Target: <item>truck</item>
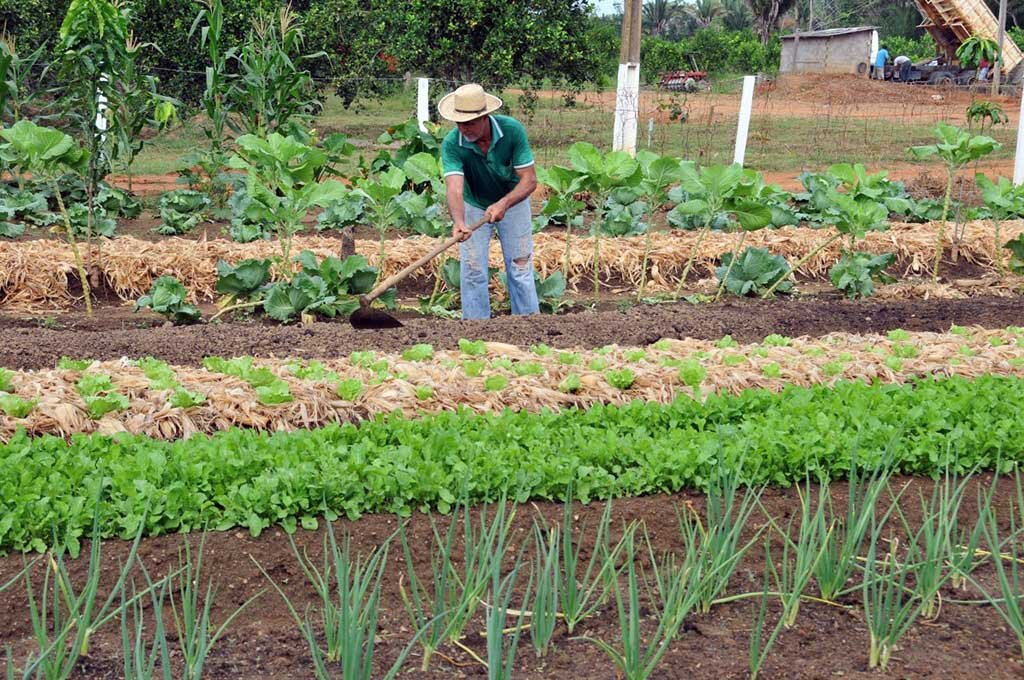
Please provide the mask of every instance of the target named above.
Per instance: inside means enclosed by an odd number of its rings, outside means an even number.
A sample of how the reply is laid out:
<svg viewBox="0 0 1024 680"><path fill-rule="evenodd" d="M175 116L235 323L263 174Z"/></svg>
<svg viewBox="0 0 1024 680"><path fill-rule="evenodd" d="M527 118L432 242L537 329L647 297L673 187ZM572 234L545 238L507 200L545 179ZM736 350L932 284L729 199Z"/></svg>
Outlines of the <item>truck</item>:
<svg viewBox="0 0 1024 680"><path fill-rule="evenodd" d="M963 68L957 63L955 55L957 48L969 37L976 35L996 41L998 36L998 21L983 0L914 0L924 20L919 26L928 32L937 45L937 57L912 64L908 81L924 83L935 86L969 86L977 80L977 71L972 68ZM1024 74L1024 54L1012 39L1004 33L1002 52L1003 82L1015 87L1019 85Z"/></svg>

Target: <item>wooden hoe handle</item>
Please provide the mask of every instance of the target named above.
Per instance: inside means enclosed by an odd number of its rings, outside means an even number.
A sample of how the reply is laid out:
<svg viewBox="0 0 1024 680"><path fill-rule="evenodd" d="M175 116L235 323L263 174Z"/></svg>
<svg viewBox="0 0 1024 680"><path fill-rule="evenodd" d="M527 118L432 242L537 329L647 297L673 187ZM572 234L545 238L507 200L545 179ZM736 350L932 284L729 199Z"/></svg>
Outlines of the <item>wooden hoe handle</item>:
<svg viewBox="0 0 1024 680"><path fill-rule="evenodd" d="M429 251L418 259L397 273L391 276L379 284L372 290L361 298L360 302L364 306L369 304L393 286L406 278L411 274L460 241L457 237L451 236L435 246ZM486 223L487 219L485 216L467 228L471 233Z"/></svg>

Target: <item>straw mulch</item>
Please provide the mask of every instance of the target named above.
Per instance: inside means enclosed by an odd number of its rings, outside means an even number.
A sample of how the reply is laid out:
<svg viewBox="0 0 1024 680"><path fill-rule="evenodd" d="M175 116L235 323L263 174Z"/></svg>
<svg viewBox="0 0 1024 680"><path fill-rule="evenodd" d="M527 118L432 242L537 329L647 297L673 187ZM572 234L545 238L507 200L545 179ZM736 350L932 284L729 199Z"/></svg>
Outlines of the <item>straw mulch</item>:
<svg viewBox="0 0 1024 680"><path fill-rule="evenodd" d="M201 241L173 238L152 242L123 236L102 243L101 252L90 260L96 275L124 300L133 300L148 292L155 278L164 275L174 276L186 286L195 302L214 301L217 260L236 262L242 259L274 257L279 251L276 241L241 244L223 240ZM15 308L70 306L75 300L68 283L74 275L71 250L60 241L42 240L0 244L0 305ZM923 273L929 270L939 224L893 224L887 232L873 233L856 243L856 249L877 254L894 252L906 274ZM652 234L647 287L653 292L674 289L699 235L693 232L661 232ZM601 239L600 280L614 285L639 286L646 240L639 236ZM761 247L785 256L793 263L835 233L830 229L788 228L750 233L743 246ZM967 261L995 268L993 228L987 220L967 223L958 254ZM423 236L388 241L383 276L391 275L424 254L437 241ZM720 256L735 249L739 234L712 232L704 239L694 265L696 277L712 276ZM541 233L534 236L534 264L544 277L563 268L566 249L564 235ZM573 235L569 269L569 286L577 290L592 280L594 269L593 240ZM808 261L798 272L803 278L824 278L846 244L843 238ZM339 241L321 237L296 237L292 251L311 250L319 257L338 253ZM373 264L378 264L378 241L358 240L355 248ZM1024 232L1024 220L1003 222L1002 238L1009 240ZM501 251L495 238L491 253L491 265L502 266ZM953 228L946 229L951 246Z"/></svg>
<svg viewBox="0 0 1024 680"><path fill-rule="evenodd" d="M32 435L131 432L169 440L236 427L270 431L317 427L332 422L353 422L398 409L408 416L465 407L477 412L499 412L504 408L534 410L623 403L638 399L666 404L680 395L694 396L680 374L680 361L697 361L707 373L701 387L702 393L760 388L778 391L789 385L831 384L840 380L897 383L922 375L973 377L988 374L1024 376L1024 329L997 331L973 328L963 333L911 333L907 338L836 333L821 337L793 339L785 346L751 345L720 348L717 343L698 340L667 340L645 348L615 347L574 352L552 352L544 356L516 346L489 342L486 356L472 358L457 351L436 353L431 359L415 363L395 355L379 355L373 358L387 361L387 379L373 386L370 379L379 374L347 359L322 361L324 368L337 373L338 379L358 378L366 390L352 402L337 397L336 378L299 379L294 368L305 363L280 360L257 360L288 383L294 402L271 406L258 404L253 388L241 379L210 372L200 368L173 367L181 387L207 396L206 404L182 410L168 405L169 390L151 390L146 376L128 360L96 362L86 370L110 373L118 390L132 401L128 410L91 420L75 386L82 374L62 369L16 372L11 379L17 396L39 402L24 420L0 415L0 440L7 441L21 427ZM607 371L627 368L635 373L635 385L623 391L607 381ZM579 375L581 386L576 393L564 393L557 388L570 374ZM539 375L518 375L509 365L531 362L543 369ZM507 387L488 392L484 381L495 374L509 378ZM480 362L483 371L476 378L467 375L466 362ZM433 393L417 395L417 388L429 388Z"/></svg>

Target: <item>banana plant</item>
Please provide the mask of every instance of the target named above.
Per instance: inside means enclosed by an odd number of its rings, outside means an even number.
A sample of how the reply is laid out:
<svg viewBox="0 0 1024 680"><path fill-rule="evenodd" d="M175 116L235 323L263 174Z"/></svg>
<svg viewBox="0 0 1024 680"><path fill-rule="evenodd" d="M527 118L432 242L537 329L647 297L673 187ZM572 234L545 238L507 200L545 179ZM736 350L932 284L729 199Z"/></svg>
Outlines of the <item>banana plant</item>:
<svg viewBox="0 0 1024 680"><path fill-rule="evenodd" d="M601 227L606 202L612 190L621 187L634 187L639 185L643 178L639 162L628 154L621 151L614 151L604 154L587 142L578 142L569 147L568 154L572 167L581 174L583 189L593 194L596 208L592 223L591 234L594 240L594 294L599 296Z"/></svg>
<svg viewBox="0 0 1024 680"><path fill-rule="evenodd" d="M953 184L956 173L970 162L975 161L1001 148L1001 144L990 137L982 135L972 135L966 131L940 121L933 130L939 141L935 144L910 147L909 152L914 158L921 160L936 156L945 163L947 174L947 183L944 199L942 217L936 244L933 269L933 282L937 283Z"/></svg>
<svg viewBox="0 0 1024 680"><path fill-rule="evenodd" d="M1000 279L1004 273L1004 260L1002 252L1003 245L1001 241L1001 220L1011 219L1020 215L1020 206L1024 204L1024 186L1015 185L1005 177L997 177L995 183L982 173L977 173L975 179L987 208L994 228L994 254Z"/></svg>
<svg viewBox="0 0 1024 680"><path fill-rule="evenodd" d="M574 226L582 226L582 210L586 205L575 196L582 190L585 177L574 169L561 166L553 166L549 168L537 167L538 182L549 188L550 192L535 222L534 232L553 222L564 225L566 230L566 244L563 267L563 274L567 279L570 275L571 233Z"/></svg>
<svg viewBox="0 0 1024 680"><path fill-rule="evenodd" d="M72 250L84 294L87 315L92 316L91 288L82 255L78 246L71 220L60 193L58 179L67 172L83 175L89 169L89 152L81 147L68 135L58 130L37 125L30 121L22 119L9 128L0 130L0 135L7 142L0 146L0 157L23 174L31 174L34 179L49 183L63 219L64 234Z"/></svg>
<svg viewBox="0 0 1024 680"><path fill-rule="evenodd" d="M672 211L683 215L704 216L704 222L700 229L699 235L678 282L676 296L680 294L705 237L716 223L731 216L739 223L744 233L764 227L771 222L771 212L768 207L744 194L744 170L739 164L706 166L699 169L690 161L684 161L680 164L681 172L680 188L686 199L675 207Z"/></svg>
<svg viewBox="0 0 1024 680"><path fill-rule="evenodd" d="M333 201L340 200L349 190L335 179L317 183L316 178L327 160L327 155L323 150L304 144L293 137L274 132L265 137L249 134L243 135L236 140L237 150L229 161L229 167L247 171L246 190L252 200L260 204L272 218L281 248L281 255L278 266L283 279L290 280L293 272L290 259L292 238L302 227L302 221L312 207L324 207Z"/></svg>
<svg viewBox="0 0 1024 680"><path fill-rule="evenodd" d="M657 209L667 201L670 187L681 181L683 172L680 159L664 156L660 156L648 151L640 151L637 155L637 159L640 165L643 177L638 189L648 198L652 209ZM642 300L647 280L647 271L651 247L651 237L650 230L645 230L645 236L644 255L641 269L641 279L637 294L637 301Z"/></svg>
<svg viewBox="0 0 1024 680"><path fill-rule="evenodd" d="M955 56L962 66L970 68L977 68L983 60L994 65L1001 61L1000 48L996 40L978 35L972 35L961 43L955 52Z"/></svg>
<svg viewBox="0 0 1024 680"><path fill-rule="evenodd" d="M887 229L889 212L883 203L865 198L856 198L832 189L829 199L835 210L834 224L836 232L805 255L793 266L792 271L796 272L808 261L837 240L845 236L849 238L851 251L857 239L862 238L870 231L882 231ZM781 282L790 277L783 277L762 294L762 299L772 295Z"/></svg>

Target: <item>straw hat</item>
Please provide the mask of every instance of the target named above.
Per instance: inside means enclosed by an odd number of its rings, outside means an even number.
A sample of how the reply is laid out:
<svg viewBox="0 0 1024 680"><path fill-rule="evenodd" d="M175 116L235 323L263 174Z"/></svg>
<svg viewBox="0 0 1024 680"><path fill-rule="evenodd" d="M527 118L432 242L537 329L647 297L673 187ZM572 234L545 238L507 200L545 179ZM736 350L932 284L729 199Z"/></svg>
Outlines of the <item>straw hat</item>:
<svg viewBox="0 0 1024 680"><path fill-rule="evenodd" d="M439 114L446 119L457 123L462 122L467 122L495 111L503 105L502 99L485 92L479 84L471 83L462 86L441 98L437 106Z"/></svg>

